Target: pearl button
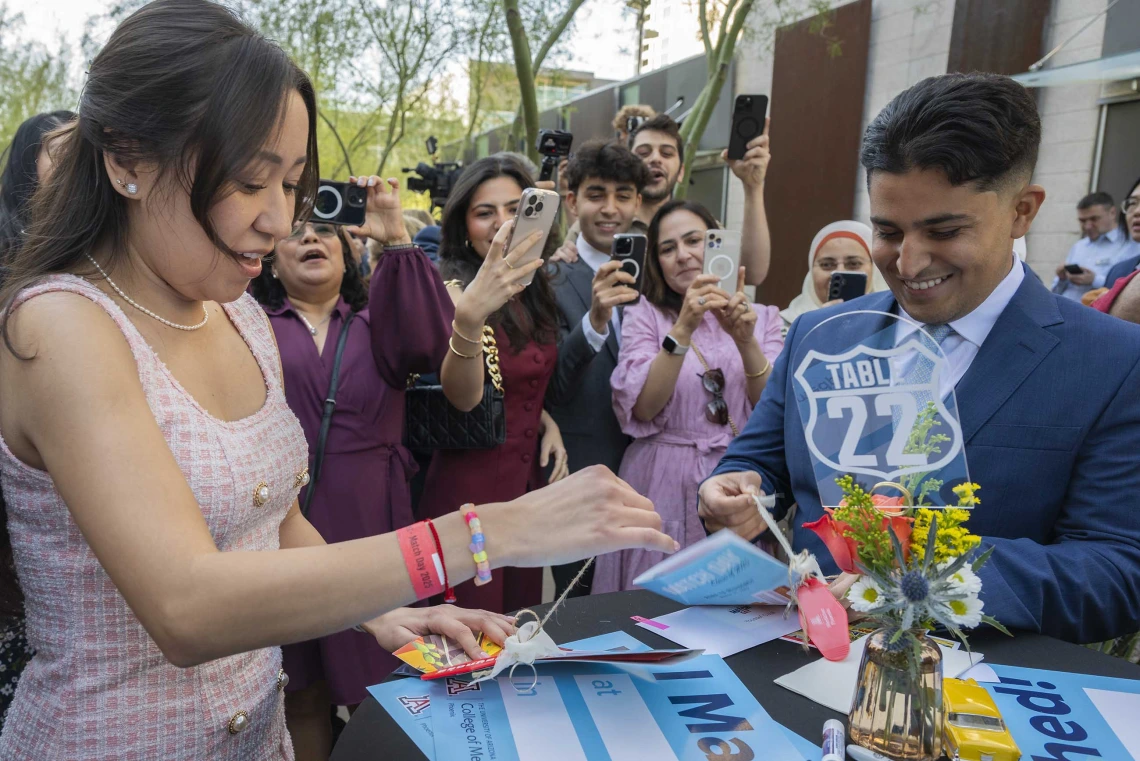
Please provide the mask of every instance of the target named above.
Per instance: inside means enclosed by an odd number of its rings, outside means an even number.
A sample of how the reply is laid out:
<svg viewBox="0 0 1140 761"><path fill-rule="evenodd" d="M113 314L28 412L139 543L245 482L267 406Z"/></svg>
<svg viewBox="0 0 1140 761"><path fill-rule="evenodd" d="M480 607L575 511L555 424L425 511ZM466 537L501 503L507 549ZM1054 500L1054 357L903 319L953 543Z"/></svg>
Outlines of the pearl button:
<svg viewBox="0 0 1140 761"><path fill-rule="evenodd" d="M269 485L265 482L261 482L255 487L253 499L255 506L262 507L269 501L270 496Z"/></svg>
<svg viewBox="0 0 1140 761"><path fill-rule="evenodd" d="M228 730L231 735L236 735L246 730L249 726L249 721L248 716L245 711L238 711L233 716L229 722L228 726Z"/></svg>
<svg viewBox="0 0 1140 761"><path fill-rule="evenodd" d="M283 669L280 669L277 676L277 687L278 691L282 691L289 685L289 677Z"/></svg>

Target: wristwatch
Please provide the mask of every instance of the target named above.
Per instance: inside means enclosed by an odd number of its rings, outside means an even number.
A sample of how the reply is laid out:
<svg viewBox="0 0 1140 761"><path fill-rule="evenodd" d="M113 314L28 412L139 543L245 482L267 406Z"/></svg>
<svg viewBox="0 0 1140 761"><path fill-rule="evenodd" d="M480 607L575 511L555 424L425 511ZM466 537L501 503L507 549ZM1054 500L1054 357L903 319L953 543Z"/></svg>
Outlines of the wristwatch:
<svg viewBox="0 0 1140 761"><path fill-rule="evenodd" d="M676 339L674 339L671 335L667 334L662 343L662 349L670 354L679 356L685 354L691 346L679 343Z"/></svg>

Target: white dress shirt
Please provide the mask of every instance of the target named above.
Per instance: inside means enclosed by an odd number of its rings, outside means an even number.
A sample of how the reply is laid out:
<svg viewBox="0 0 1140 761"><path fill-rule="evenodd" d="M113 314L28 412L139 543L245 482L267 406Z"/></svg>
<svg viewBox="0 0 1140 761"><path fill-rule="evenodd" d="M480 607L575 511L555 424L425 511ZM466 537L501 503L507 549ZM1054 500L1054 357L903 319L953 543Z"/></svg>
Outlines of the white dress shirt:
<svg viewBox="0 0 1140 761"><path fill-rule="evenodd" d="M595 274L602 265L611 260L611 255L599 251L590 244L580 232L576 244L579 256L591 269ZM607 327L606 333L598 333L594 328L590 320L590 313L588 309L582 320L583 331L587 341L595 352L600 351L608 337L610 329ZM610 322L619 346L621 336L619 310L614 307Z"/></svg>
<svg viewBox="0 0 1140 761"><path fill-rule="evenodd" d="M1013 257L1011 270L983 302L970 313L949 323L954 332L943 340L941 348L948 365L948 372L941 374L939 382L941 396L945 398L967 372L984 341L1024 280L1025 275L1022 263ZM917 330L917 321L900 307L899 314L911 322L901 321L897 324L895 346L900 345ZM894 363L892 374L893 378L904 378L917 355L911 354Z"/></svg>
<svg viewBox="0 0 1140 761"><path fill-rule="evenodd" d="M1062 281L1058 275L1051 286L1054 293L1073 300L1080 301L1083 295L1091 289L1103 287L1108 272L1115 264L1133 254L1129 238L1121 228L1116 227L1092 241L1085 235L1073 245L1066 259L1066 264L1076 264L1095 273L1092 285L1077 285L1068 280Z"/></svg>

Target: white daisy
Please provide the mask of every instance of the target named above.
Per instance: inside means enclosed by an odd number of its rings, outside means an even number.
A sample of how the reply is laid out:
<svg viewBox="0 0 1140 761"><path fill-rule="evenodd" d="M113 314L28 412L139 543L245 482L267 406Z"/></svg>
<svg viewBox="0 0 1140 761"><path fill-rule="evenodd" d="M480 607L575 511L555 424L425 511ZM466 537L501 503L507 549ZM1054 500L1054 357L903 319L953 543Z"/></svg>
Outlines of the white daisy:
<svg viewBox="0 0 1140 761"><path fill-rule="evenodd" d="M847 597L851 602L852 608L859 612L872 612L888 603L888 598L881 588L868 576L863 575L852 585L848 592Z"/></svg>
<svg viewBox="0 0 1140 761"><path fill-rule="evenodd" d="M947 616L951 622L960 627L967 628L974 628L980 624L983 612L983 603L975 593L962 599L944 600L942 604L947 612Z"/></svg>
<svg viewBox="0 0 1140 761"><path fill-rule="evenodd" d="M953 593L958 594L964 593L972 595L977 595L980 591L982 586L982 582L976 573L972 569L968 563L946 579ZM940 570L945 568L955 561L951 560L941 564Z"/></svg>

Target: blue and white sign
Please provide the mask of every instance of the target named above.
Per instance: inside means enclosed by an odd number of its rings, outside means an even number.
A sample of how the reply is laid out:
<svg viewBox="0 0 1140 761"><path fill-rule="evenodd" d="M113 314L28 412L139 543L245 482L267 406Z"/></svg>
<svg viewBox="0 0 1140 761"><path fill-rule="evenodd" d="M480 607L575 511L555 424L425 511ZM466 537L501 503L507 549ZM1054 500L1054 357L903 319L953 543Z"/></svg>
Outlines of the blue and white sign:
<svg viewBox="0 0 1140 761"><path fill-rule="evenodd" d="M990 664L1000 681L983 685L991 694L1011 734L1021 750L1023 759L1038 761L1085 761L1089 759L1103 759L1107 761L1140 761L1140 681Z"/></svg>

